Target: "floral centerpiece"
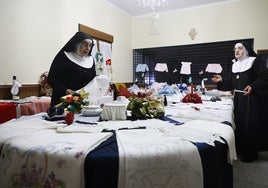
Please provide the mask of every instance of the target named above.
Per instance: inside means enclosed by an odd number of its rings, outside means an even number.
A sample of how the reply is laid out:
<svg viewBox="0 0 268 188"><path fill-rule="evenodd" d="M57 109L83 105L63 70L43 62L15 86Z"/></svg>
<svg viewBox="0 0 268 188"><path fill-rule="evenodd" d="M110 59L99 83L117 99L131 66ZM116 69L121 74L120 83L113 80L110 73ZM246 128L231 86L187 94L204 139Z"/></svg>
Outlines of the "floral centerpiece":
<svg viewBox="0 0 268 188"><path fill-rule="evenodd" d="M73 122L74 118L74 114L76 114L80 113L83 107L89 104L89 102L85 100L88 96L90 94L86 92L82 89L78 92L79 93L75 92L72 94L66 95L62 97L61 98L61 103L58 104L53 107L50 107L47 112L47 114L51 117L57 115L61 115L64 113L66 113L65 119L65 123L69 125L70 124Z"/></svg>
<svg viewBox="0 0 268 188"><path fill-rule="evenodd" d="M81 112L81 111L83 107L84 106L89 104L89 102L85 100L88 96L90 94L86 92L82 89L78 92L80 93L75 92L71 94L61 97L61 103L57 104L56 107L64 107L65 109L65 111L70 111L76 114Z"/></svg>
<svg viewBox="0 0 268 188"><path fill-rule="evenodd" d="M198 94L193 92L193 86L191 83L191 92L189 93L185 96L184 97L182 100L183 103L202 103L202 99Z"/></svg>
<svg viewBox="0 0 268 188"><path fill-rule="evenodd" d="M135 119L157 118L161 118L164 117L165 111L164 107L163 100L155 98L152 97L145 94L138 93L138 94L128 98L130 102L129 103L126 109L131 111L131 117Z"/></svg>
<svg viewBox="0 0 268 188"><path fill-rule="evenodd" d="M202 103L202 98L196 93L190 93L185 96L184 97L182 100L183 103Z"/></svg>

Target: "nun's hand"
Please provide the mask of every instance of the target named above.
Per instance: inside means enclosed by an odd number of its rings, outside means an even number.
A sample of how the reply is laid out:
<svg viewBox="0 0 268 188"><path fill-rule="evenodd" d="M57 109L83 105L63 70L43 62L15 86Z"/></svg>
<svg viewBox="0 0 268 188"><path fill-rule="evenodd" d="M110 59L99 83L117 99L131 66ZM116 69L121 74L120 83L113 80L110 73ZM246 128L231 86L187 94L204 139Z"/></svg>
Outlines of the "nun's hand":
<svg viewBox="0 0 268 188"><path fill-rule="evenodd" d="M249 86L245 86L247 87L243 90L245 91L244 95L249 95L252 91L252 87L248 85Z"/></svg>
<svg viewBox="0 0 268 188"><path fill-rule="evenodd" d="M74 91L70 89L67 89L66 92L67 95L75 93L74 92Z"/></svg>
<svg viewBox="0 0 268 188"><path fill-rule="evenodd" d="M210 79L215 83L217 83L222 81L222 77L219 75L212 75L214 76Z"/></svg>

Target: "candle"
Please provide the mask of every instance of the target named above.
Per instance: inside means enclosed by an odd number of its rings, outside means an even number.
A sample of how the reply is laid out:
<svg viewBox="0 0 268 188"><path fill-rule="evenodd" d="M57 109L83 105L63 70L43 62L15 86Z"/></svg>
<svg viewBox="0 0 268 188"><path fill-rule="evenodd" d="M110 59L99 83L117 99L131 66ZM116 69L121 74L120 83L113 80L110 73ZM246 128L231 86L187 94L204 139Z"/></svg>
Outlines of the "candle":
<svg viewBox="0 0 268 188"><path fill-rule="evenodd" d="M201 88L204 89L205 88L204 79L201 81Z"/></svg>

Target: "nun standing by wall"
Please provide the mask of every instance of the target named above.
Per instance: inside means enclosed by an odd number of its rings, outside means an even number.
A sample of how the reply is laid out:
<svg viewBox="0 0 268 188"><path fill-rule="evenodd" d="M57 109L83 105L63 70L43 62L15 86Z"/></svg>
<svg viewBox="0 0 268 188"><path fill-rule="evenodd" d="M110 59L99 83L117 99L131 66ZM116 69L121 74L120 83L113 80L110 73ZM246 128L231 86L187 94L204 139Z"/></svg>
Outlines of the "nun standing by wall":
<svg viewBox="0 0 268 188"><path fill-rule="evenodd" d="M262 61L253 50L244 41L236 44L235 43L234 52L235 59L233 63L231 75L227 78L223 78L219 75L214 75L212 81L217 84L217 89L225 91L230 90L234 90L234 118L236 129L235 128L236 147L238 155L243 162L251 162L257 159L259 150L262 150L263 141L265 141L262 136L266 136L262 132L268 129L266 124L268 116L267 110L268 84L268 70L265 62Z"/></svg>
<svg viewBox="0 0 268 188"><path fill-rule="evenodd" d="M48 76L47 80L49 84L53 89L51 101L51 107L61 102L60 98L65 95L70 94L79 89L87 85L96 75L95 65L93 56L91 56L92 49L94 45L93 39L88 34L81 32L77 32L64 46L58 53L54 59L51 65Z"/></svg>

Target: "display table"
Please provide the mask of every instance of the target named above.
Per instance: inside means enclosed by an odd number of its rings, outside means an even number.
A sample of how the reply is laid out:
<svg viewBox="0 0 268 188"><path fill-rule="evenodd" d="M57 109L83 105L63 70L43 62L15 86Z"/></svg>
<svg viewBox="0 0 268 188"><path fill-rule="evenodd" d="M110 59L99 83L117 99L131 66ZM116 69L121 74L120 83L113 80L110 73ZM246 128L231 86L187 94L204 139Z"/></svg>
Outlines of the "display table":
<svg viewBox="0 0 268 188"><path fill-rule="evenodd" d="M7 102L0 102L0 124L10 120L17 117L16 108L17 105L13 103Z"/></svg>
<svg viewBox="0 0 268 188"><path fill-rule="evenodd" d="M51 98L47 97L43 96L45 97L29 97L24 99L16 100L0 100L0 123L3 123L14 118L18 118L22 116L27 116L35 114L42 112L46 112L49 106L50 106L50 102Z"/></svg>
<svg viewBox="0 0 268 188"><path fill-rule="evenodd" d="M221 108L217 108L223 116L212 120L193 120L183 117L186 121L179 121L180 114L176 113L181 111L179 105L167 106L167 115L162 119L158 119L114 121L100 121L94 117L84 117L79 114L75 115L75 122L69 126L64 125L61 121L57 122L45 121L42 117L43 113L30 116L23 116L19 119L2 124L0 131L1 156L0 163L0 182L7 187L15 183L30 183L31 179L26 178L32 176L35 171L28 171L33 167L41 170L38 176L43 177L35 182L41 185L44 178L48 180L53 176L55 182L59 182L67 187L73 187L75 181L76 187L89 187L93 188L106 187L112 188L145 187L207 187L232 188L232 163L236 158L233 129L230 122L232 118L228 117L226 121L222 121L229 110L233 108L229 100L205 104L203 109L192 104L180 104L187 105L186 110L194 110L199 113L206 109L207 118L210 112L215 115L215 107L223 105L226 101L226 113L221 113ZM19 174L25 173L25 178L20 178Z"/></svg>

